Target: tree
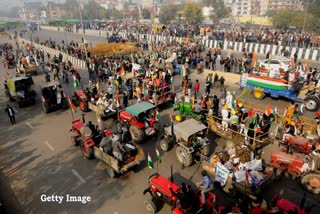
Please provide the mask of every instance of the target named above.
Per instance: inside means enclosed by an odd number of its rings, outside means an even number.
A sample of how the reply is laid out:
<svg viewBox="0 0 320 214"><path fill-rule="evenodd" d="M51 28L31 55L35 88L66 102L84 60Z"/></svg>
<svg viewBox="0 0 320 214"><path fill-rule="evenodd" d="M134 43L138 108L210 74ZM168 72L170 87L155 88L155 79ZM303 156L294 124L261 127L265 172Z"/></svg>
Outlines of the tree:
<svg viewBox="0 0 320 214"><path fill-rule="evenodd" d="M144 19L150 19L151 18L151 14L149 10L147 9L143 9L142 11L142 15Z"/></svg>
<svg viewBox="0 0 320 214"><path fill-rule="evenodd" d="M218 19L225 18L228 14L229 12L223 0L205 0L203 1L206 6L210 6L214 9L213 10L211 14L211 18L214 19Z"/></svg>
<svg viewBox="0 0 320 214"><path fill-rule="evenodd" d="M190 2L185 5L183 12L186 22L192 25L198 24L202 21L203 17L202 12L202 5L197 3L194 3Z"/></svg>
<svg viewBox="0 0 320 214"><path fill-rule="evenodd" d="M96 19L100 19L100 20L105 18L106 16L106 10L93 0L90 0L84 7L84 15L83 13L84 19L92 20Z"/></svg>
<svg viewBox="0 0 320 214"><path fill-rule="evenodd" d="M305 24L305 30L316 30L318 31L320 29L314 29L314 26L317 26L317 20L312 14L300 11L286 10L281 10L281 11L273 13L272 17L273 25L280 28L292 26L295 26L299 28L303 28L304 24ZM305 23L304 20L304 19L306 19Z"/></svg>
<svg viewBox="0 0 320 214"><path fill-rule="evenodd" d="M178 9L176 5L170 4L172 5L166 5L161 8L159 15L159 19L160 23L164 24L168 24L169 23L176 18Z"/></svg>
<svg viewBox="0 0 320 214"><path fill-rule="evenodd" d="M66 0L64 4L63 8L66 12L64 13L63 18L76 19L80 19L79 3L78 0Z"/></svg>

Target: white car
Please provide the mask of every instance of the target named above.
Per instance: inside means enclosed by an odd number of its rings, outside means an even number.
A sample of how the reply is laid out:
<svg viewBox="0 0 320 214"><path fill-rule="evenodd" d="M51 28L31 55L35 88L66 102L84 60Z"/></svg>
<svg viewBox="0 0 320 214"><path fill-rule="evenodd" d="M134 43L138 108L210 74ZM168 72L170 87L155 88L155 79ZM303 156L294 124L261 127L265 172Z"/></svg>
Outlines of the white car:
<svg viewBox="0 0 320 214"><path fill-rule="evenodd" d="M260 61L259 67L264 69L276 71L284 72L289 70L290 63L290 59L285 57L278 57L274 58L271 58L269 64L269 59L264 59Z"/></svg>

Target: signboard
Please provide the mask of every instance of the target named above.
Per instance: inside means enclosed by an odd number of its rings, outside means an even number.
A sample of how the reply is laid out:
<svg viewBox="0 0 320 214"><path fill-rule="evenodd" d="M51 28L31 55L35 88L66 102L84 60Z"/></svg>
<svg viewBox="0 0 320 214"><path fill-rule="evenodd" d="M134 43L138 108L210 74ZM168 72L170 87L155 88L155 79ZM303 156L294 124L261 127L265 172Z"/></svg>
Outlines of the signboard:
<svg viewBox="0 0 320 214"><path fill-rule="evenodd" d="M225 185L230 172L224 165L219 162L218 162L216 167L215 174L215 181L220 182L221 186L224 186Z"/></svg>
<svg viewBox="0 0 320 214"><path fill-rule="evenodd" d="M248 73L244 73L241 75L240 86L241 89L246 87L248 85L246 85L248 77Z"/></svg>

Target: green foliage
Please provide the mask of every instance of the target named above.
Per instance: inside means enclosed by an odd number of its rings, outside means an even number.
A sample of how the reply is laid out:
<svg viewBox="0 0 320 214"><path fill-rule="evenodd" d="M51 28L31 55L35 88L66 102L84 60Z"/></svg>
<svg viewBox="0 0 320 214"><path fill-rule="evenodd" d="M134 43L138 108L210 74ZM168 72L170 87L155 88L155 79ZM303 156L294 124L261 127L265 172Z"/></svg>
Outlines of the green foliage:
<svg viewBox="0 0 320 214"><path fill-rule="evenodd" d="M211 6L213 9L211 16L212 19L218 19L225 18L227 16L229 12L223 0L205 0L203 1L206 6Z"/></svg>
<svg viewBox="0 0 320 214"><path fill-rule="evenodd" d="M176 18L178 10L178 8L177 6L172 4L173 5L166 5L161 8L159 15L159 19L160 23L164 24L168 24L169 23Z"/></svg>
<svg viewBox="0 0 320 214"><path fill-rule="evenodd" d="M280 28L291 26L295 26L299 28L303 28L304 24L304 19L306 19L305 24L305 30L310 31L319 31L320 29L317 27L319 22L312 14L300 11L286 10L281 10L283 11L276 12L271 16L273 21L273 25Z"/></svg>
<svg viewBox="0 0 320 214"><path fill-rule="evenodd" d="M75 18L80 19L79 2L78 0L66 0L64 4L63 8L65 11L64 15L63 13L63 18L70 19L71 19Z"/></svg>
<svg viewBox="0 0 320 214"><path fill-rule="evenodd" d="M194 3L190 2L185 5L183 12L185 19L186 20L188 24L192 24L193 25L198 24L203 20L202 9L202 5L198 4L199 3Z"/></svg>
<svg viewBox="0 0 320 214"><path fill-rule="evenodd" d="M90 0L84 7L84 9L83 16L85 20L104 19L106 16L106 10L93 0Z"/></svg>
<svg viewBox="0 0 320 214"><path fill-rule="evenodd" d="M149 10L147 9L143 9L142 14L143 18L146 19L150 19L151 18L151 14Z"/></svg>

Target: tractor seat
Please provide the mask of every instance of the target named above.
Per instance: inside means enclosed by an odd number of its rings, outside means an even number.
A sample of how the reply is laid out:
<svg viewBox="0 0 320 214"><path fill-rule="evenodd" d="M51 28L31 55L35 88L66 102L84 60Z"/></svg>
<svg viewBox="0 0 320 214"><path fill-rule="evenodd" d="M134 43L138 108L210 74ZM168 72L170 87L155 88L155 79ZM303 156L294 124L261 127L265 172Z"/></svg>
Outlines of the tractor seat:
<svg viewBox="0 0 320 214"><path fill-rule="evenodd" d="M93 134L92 133L91 129L88 127L82 127L80 131L82 135L85 139L91 138Z"/></svg>

